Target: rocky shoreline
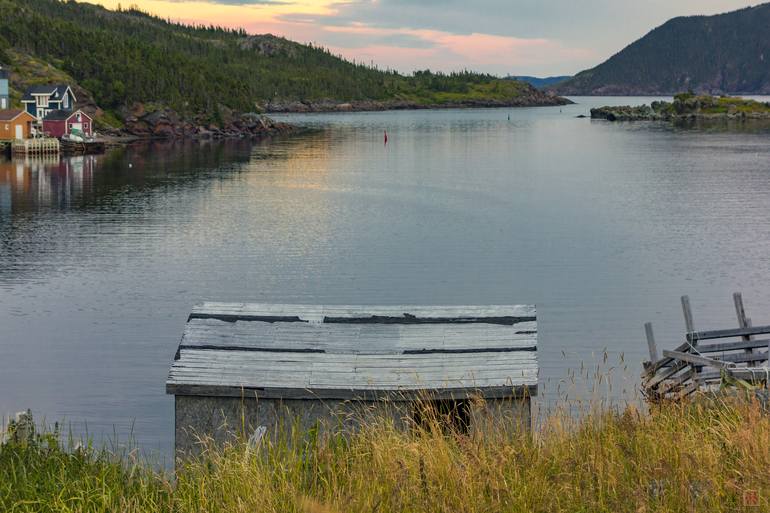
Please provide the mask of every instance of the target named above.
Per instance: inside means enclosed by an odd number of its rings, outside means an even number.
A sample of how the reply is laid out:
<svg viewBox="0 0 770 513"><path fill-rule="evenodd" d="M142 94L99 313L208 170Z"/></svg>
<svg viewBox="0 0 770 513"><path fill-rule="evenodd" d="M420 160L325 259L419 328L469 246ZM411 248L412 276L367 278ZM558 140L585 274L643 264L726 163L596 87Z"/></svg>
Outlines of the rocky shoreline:
<svg viewBox="0 0 770 513"><path fill-rule="evenodd" d="M610 121L651 121L668 120L662 115L657 113L648 105L640 106L606 106L590 109L590 115L591 119L600 119Z"/></svg>
<svg viewBox="0 0 770 513"><path fill-rule="evenodd" d="M649 105L633 106L607 106L590 109L591 118L612 121L655 121L678 122L686 121L757 120L770 120L770 104L759 102L738 97L718 97L685 93L676 95L673 102L655 101Z"/></svg>
<svg viewBox="0 0 770 513"><path fill-rule="evenodd" d="M694 121L745 120L770 120L770 112L750 112L700 113L687 113L683 114L655 112L650 106L640 106L636 107L626 106L618 107L603 107L591 109L591 119L599 119L609 121L660 121L671 122L686 121L690 120Z"/></svg>
<svg viewBox="0 0 770 513"><path fill-rule="evenodd" d="M214 117L217 121L211 121L212 115L185 116L167 107L136 103L118 113L124 125L120 128L103 128L99 131L113 140L158 139L202 139L257 138L295 133L303 129L290 123L276 121L266 114L326 112L353 112L463 108L484 108L558 106L574 103L567 99L551 94L539 92L505 100L468 100L431 104L402 100L389 100L385 101L367 100L344 102L329 100L301 101L274 101L261 106L261 112L241 113L221 106ZM92 112L96 115L102 113L94 108Z"/></svg>
<svg viewBox="0 0 770 513"><path fill-rule="evenodd" d="M461 108L493 108L516 107L555 106L573 104L571 100L549 93L541 93L534 95L524 95L520 97L503 100L476 100L472 99L439 103L424 103L408 100L365 100L346 102L330 100L298 101L274 101L266 104L262 107L266 113L296 113L327 112L358 112L400 110L431 110Z"/></svg>
<svg viewBox="0 0 770 513"><path fill-rule="evenodd" d="M101 132L114 139L214 139L237 138L257 138L295 133L300 130L297 126L287 123L278 122L263 114L251 112L243 113L222 109L216 121L210 121L201 116L186 117L168 108L149 108L142 104L136 104L120 113L123 120L123 128L103 128Z"/></svg>

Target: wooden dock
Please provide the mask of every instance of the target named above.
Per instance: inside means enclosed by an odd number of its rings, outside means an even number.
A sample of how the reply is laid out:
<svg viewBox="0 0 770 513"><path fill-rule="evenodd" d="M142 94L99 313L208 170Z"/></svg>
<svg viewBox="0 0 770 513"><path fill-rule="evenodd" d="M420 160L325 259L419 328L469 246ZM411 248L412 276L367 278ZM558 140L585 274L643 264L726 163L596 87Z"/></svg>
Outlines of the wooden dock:
<svg viewBox="0 0 770 513"><path fill-rule="evenodd" d="M43 155L58 154L60 151L60 144L57 138L33 138L31 139L18 139L13 141L12 146L12 153L15 155Z"/></svg>
<svg viewBox="0 0 770 513"><path fill-rule="evenodd" d="M653 402L664 400L682 400L697 391L708 391L741 381L754 385L767 385L770 380L770 369L768 362L770 339L759 335L770 335L770 326L754 326L746 314L741 293L735 293L733 297L738 324L736 328L702 331L696 331L688 297L684 295L681 299L686 328L684 341L671 350L664 350L659 355L651 322L644 325L651 360L643 363L642 390L646 397Z"/></svg>
<svg viewBox="0 0 770 513"><path fill-rule="evenodd" d="M222 303L203 303L191 312L166 383L166 391L175 396L176 449L180 453L195 452L196 440L191 433L212 437L216 441L227 441L233 426L245 426L246 432L277 432L296 425L302 432L321 426L355 425L371 415L387 418L396 426L407 428L409 423L420 422L423 406L446 412L446 423L464 431L482 430L493 425L529 429L531 422L531 397L537 394L537 319L534 305L484 306L341 306Z"/></svg>
<svg viewBox="0 0 770 513"><path fill-rule="evenodd" d="M537 326L534 307L518 305L499 307L368 307L232 304L207 303L194 309L189 319L167 382L167 392L175 394L185 393L241 396L243 387L259 390L261 397L283 397L292 390L292 397L312 398L329 397L348 399L358 396L418 395L426 389L439 389L452 396L452 390L466 394L469 389L511 394L513 387L531 388L527 393L534 394L537 382L537 363L536 356Z"/></svg>

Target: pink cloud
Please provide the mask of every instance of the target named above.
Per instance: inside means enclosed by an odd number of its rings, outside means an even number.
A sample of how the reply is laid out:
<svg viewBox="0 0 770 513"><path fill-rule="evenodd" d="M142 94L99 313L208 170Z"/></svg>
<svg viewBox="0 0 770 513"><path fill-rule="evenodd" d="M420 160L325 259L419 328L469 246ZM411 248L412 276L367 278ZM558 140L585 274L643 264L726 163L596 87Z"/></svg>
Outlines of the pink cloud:
<svg viewBox="0 0 770 513"><path fill-rule="evenodd" d="M497 72L502 69L517 70L532 68L546 62L571 68L576 61L584 62L598 59L594 51L566 46L557 41L541 38L522 38L492 35L480 33L458 34L432 30L414 29L384 29L358 24L347 27L324 26L321 32L354 34L367 37L402 35L416 37L431 44L426 48L413 48L388 45L368 45L357 48L334 46L333 51L366 62L373 60L383 66L409 71L429 67L433 69L447 71L469 69Z"/></svg>
<svg viewBox="0 0 770 513"><path fill-rule="evenodd" d="M429 29L375 27L365 23L355 22L345 26L323 23L325 16L335 14L340 5L327 0L301 0L289 3L238 5L215 4L200 0L188 2L182 10L179 2L168 0L138 0L142 7L176 21L195 24L215 24L233 28L243 28L248 32L257 34L270 33L300 42L319 44L327 47L336 54L361 62L370 62L404 72L427 68L444 71L467 69L500 74L510 73L525 74L544 72L572 72L599 61L601 57L592 50L570 47L558 41L544 38L524 38L495 35L478 32L462 34ZM96 0L114 8L120 0Z"/></svg>

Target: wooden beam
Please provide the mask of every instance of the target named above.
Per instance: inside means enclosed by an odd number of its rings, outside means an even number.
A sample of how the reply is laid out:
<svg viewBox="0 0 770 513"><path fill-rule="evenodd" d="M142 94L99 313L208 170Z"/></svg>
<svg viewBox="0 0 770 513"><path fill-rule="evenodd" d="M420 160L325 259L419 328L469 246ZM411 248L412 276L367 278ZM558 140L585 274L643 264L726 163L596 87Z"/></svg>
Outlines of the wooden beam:
<svg viewBox="0 0 770 513"><path fill-rule="evenodd" d="M746 316L745 310L743 302L742 295L740 292L735 292L733 296L739 328L746 328L751 326L751 321ZM751 340L751 335L746 335L741 338L745 341ZM743 350L747 353L753 352L751 348L747 348ZM750 362L748 366L753 366Z"/></svg>
<svg viewBox="0 0 770 513"><path fill-rule="evenodd" d="M718 358L714 358L714 360L728 363L745 363L766 361L768 357L768 352L760 352L746 353L744 352L720 355ZM697 364L695 365L699 367L703 365Z"/></svg>
<svg viewBox="0 0 770 513"><path fill-rule="evenodd" d="M745 352L743 353L738 353L722 355L718 359L722 361L728 362L741 363L749 363L749 367L751 363L758 362L767 361L768 357L768 352Z"/></svg>
<svg viewBox="0 0 770 513"><path fill-rule="evenodd" d="M747 328L747 319L741 293L737 292L733 294L734 303L738 320L739 328Z"/></svg>
<svg viewBox="0 0 770 513"><path fill-rule="evenodd" d="M711 353L726 352L747 349L766 348L770 343L770 339L752 339L748 341L741 340L741 341L698 345L698 353Z"/></svg>
<svg viewBox="0 0 770 513"><path fill-rule="evenodd" d="M679 387L685 384L687 381L695 378L696 374L695 370L693 368L689 368L688 370L661 383L657 390L658 396L664 396Z"/></svg>
<svg viewBox="0 0 770 513"><path fill-rule="evenodd" d="M726 369L729 374L735 378L742 379L749 382L760 381L765 381L770 377L765 369L755 367L753 368L732 368ZM703 380L718 380L721 376L721 371L709 371L701 374Z"/></svg>
<svg viewBox="0 0 770 513"><path fill-rule="evenodd" d="M694 328L694 323L690 304L689 297L685 295L681 297L681 302L685 323L687 333L691 333L695 331Z"/></svg>
<svg viewBox="0 0 770 513"><path fill-rule="evenodd" d="M659 360L658 354L653 331L652 323L648 322L644 324L646 336L650 357L650 362L653 364Z"/></svg>
<svg viewBox="0 0 770 513"><path fill-rule="evenodd" d="M755 335L770 334L770 326L750 326L752 327L733 329L717 330L687 333L687 339L691 342L723 338L741 337L749 335Z"/></svg>
<svg viewBox="0 0 770 513"><path fill-rule="evenodd" d="M716 381L721 379L722 371L720 370L716 370L714 371L705 371L701 372L698 376L700 383L705 383L711 381Z"/></svg>
<svg viewBox="0 0 770 513"><path fill-rule="evenodd" d="M668 358L664 357L648 367L643 374L646 376L654 375L659 370L667 366L673 362L673 358ZM688 342L686 342L678 347L674 350L679 352L683 351L687 351L691 348L691 344Z"/></svg>
<svg viewBox="0 0 770 513"><path fill-rule="evenodd" d="M654 375L651 375L649 379L643 384L647 388L651 388L655 387L660 383L675 375L678 372L687 367L687 363L668 358L673 364L669 367Z"/></svg>
<svg viewBox="0 0 770 513"><path fill-rule="evenodd" d="M692 354L665 350L663 352L664 356L696 365L714 367L719 369L726 368L730 365L726 362Z"/></svg>
<svg viewBox="0 0 770 513"><path fill-rule="evenodd" d="M481 397L487 399L521 399L537 396L537 385L504 386L494 387L467 387L448 389L369 390L336 389L305 389L268 387L258 388L210 385L170 384L166 383L166 394L189 396L228 397L274 399L297 399L312 400L329 399L375 401L387 400L396 402L426 399L466 399L470 397Z"/></svg>
<svg viewBox="0 0 770 513"><path fill-rule="evenodd" d="M684 399L687 396L694 392L699 388L699 384L697 381L693 381L688 385L681 390L675 395L675 399L678 400Z"/></svg>
<svg viewBox="0 0 770 513"><path fill-rule="evenodd" d="M534 305L435 306L415 305L392 305L388 306L356 305L311 305L279 304L227 303L206 302L193 308L192 317L223 317L236 320L256 320L286 317L293 318L297 317L303 321L321 322L326 319L336 322L366 322L429 323L443 320L456 321L460 323L475 322L484 323L487 318L495 324L502 322L507 325L520 319L536 319L536 309Z"/></svg>

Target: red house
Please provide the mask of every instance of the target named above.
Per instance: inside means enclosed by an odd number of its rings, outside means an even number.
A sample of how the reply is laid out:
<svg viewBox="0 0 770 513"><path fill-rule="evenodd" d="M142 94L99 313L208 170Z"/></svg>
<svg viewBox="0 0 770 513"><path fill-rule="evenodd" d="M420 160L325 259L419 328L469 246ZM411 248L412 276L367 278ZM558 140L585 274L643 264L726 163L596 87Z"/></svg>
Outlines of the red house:
<svg viewBox="0 0 770 513"><path fill-rule="evenodd" d="M91 118L80 110L76 110L72 112L64 110L55 110L48 113L43 120L43 131L53 137L60 138L66 134L71 134L73 129L79 130L83 134L87 136L92 135L92 128L93 122Z"/></svg>

